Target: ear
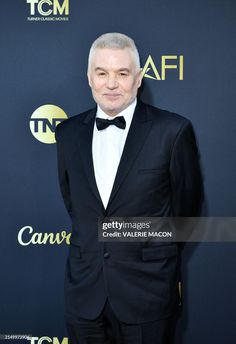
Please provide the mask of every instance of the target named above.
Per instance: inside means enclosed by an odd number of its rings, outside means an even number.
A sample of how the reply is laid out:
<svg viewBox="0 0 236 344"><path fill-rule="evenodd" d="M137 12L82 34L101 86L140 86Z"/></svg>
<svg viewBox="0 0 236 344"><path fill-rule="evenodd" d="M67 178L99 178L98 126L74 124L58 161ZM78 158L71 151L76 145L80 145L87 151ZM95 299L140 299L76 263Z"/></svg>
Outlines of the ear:
<svg viewBox="0 0 236 344"><path fill-rule="evenodd" d="M87 73L88 83L91 88L91 79L89 71Z"/></svg>
<svg viewBox="0 0 236 344"><path fill-rule="evenodd" d="M137 87L139 88L141 86L143 77L142 69L140 69L137 76Z"/></svg>

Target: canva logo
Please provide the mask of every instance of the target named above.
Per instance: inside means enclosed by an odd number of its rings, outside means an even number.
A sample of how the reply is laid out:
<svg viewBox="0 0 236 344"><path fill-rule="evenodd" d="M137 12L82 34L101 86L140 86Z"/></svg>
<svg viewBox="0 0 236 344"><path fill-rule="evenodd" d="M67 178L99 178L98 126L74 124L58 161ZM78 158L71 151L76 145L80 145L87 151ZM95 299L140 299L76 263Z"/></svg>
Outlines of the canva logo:
<svg viewBox="0 0 236 344"><path fill-rule="evenodd" d="M39 107L33 113L30 120L30 128L31 132L36 139L41 142L48 144L52 144L56 142L55 137L55 130L57 125L62 121L68 118L65 112L60 107L51 104L47 104Z"/></svg>
<svg viewBox="0 0 236 344"><path fill-rule="evenodd" d="M26 2L29 6L29 11L30 15L27 19L32 21L33 20L68 20L69 12L69 0L26 0Z"/></svg>
<svg viewBox="0 0 236 344"><path fill-rule="evenodd" d="M54 233L56 232L46 233L48 232L41 233L43 232L34 232L33 228L30 226L24 226L19 230L18 237L18 242L21 246L36 245L47 245L45 244L54 245L60 245L63 243L69 245L70 243L71 232L67 232L64 230L60 232Z"/></svg>
<svg viewBox="0 0 236 344"><path fill-rule="evenodd" d="M142 70L143 75L144 77L156 80L166 80L167 69L168 70L177 70L176 76L177 76L179 80L183 80L184 76L184 59L183 55L178 56L176 55L165 55L161 56L161 61L159 65L159 69L157 68L151 55L149 55Z"/></svg>

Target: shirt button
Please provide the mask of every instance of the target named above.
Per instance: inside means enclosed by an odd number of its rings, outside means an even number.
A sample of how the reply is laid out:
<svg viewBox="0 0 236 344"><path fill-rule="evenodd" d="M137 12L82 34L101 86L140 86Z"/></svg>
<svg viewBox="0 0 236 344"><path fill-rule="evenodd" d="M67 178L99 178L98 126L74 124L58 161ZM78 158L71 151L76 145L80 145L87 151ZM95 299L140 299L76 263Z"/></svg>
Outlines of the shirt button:
<svg viewBox="0 0 236 344"><path fill-rule="evenodd" d="M106 259L110 257L110 253L109 252L105 252L104 254L104 258L106 258Z"/></svg>

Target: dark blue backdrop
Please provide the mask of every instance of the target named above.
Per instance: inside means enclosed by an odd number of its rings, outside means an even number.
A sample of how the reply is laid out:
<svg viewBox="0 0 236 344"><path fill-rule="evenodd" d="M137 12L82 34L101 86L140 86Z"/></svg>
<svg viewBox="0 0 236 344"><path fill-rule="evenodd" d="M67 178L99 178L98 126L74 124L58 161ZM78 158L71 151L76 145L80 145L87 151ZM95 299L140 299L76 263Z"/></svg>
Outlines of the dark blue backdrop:
<svg viewBox="0 0 236 344"><path fill-rule="evenodd" d="M86 79L87 55L92 41L101 33L114 31L123 32L134 38L140 51L143 67L150 54L159 72L161 68L161 55L184 55L184 80L178 80L178 70L167 70L166 79L160 81L145 77L141 95L142 99L152 104L181 114L192 120L196 131L201 151L207 198L208 216L236 216L236 182L235 53L235 24L236 2L232 0L177 1L169 0L128 0L112 1L69 0L69 21L26 20L30 15L30 7L25 0L2 0L0 5L1 137L1 166L0 171L1 191L0 264L1 268L0 301L0 334L31 334L36 337L59 337L60 344L66 335L63 316L63 277L67 246L64 241L61 245L53 244L30 244L23 247L18 240L18 233L23 226L31 226L36 233L57 233L63 230L70 231L70 221L64 208L58 186L56 163L56 145L39 142L31 133L29 126L30 117L34 110L43 104L54 104L64 109L68 116L72 116L94 105ZM178 344L197 344L201 343L234 344L236 340L236 280L235 276L236 254L236 244L209 244L188 245L184 252L183 262L184 296L184 310L178 326L177 339ZM38 12L34 16L42 18ZM45 4L45 10L51 7Z"/></svg>

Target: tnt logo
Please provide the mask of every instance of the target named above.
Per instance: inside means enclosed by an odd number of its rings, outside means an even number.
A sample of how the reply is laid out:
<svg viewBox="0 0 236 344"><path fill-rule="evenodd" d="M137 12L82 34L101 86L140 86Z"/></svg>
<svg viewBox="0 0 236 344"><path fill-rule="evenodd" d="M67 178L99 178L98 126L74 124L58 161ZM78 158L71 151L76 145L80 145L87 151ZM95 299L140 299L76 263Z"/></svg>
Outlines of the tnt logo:
<svg viewBox="0 0 236 344"><path fill-rule="evenodd" d="M60 340L56 337L51 338L46 336L40 338L38 337L31 337L30 340L30 344L44 344L48 343L57 344L68 344L68 338L66 337L63 338L62 341L58 341Z"/></svg>
<svg viewBox="0 0 236 344"><path fill-rule="evenodd" d="M48 104L38 107L33 113L30 120L30 128L31 132L35 138L41 142L48 144L56 143L55 136L55 130L57 125L62 121L68 118L65 112L59 107L55 105Z"/></svg>
<svg viewBox="0 0 236 344"><path fill-rule="evenodd" d="M30 6L30 15L35 17L36 13L38 13L43 16L48 16L53 15L55 16L60 15L64 15L68 16L69 14L69 0L27 0L27 4L31 5Z"/></svg>

